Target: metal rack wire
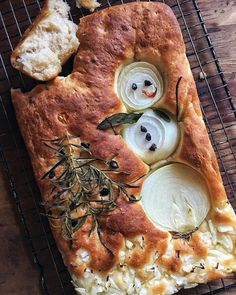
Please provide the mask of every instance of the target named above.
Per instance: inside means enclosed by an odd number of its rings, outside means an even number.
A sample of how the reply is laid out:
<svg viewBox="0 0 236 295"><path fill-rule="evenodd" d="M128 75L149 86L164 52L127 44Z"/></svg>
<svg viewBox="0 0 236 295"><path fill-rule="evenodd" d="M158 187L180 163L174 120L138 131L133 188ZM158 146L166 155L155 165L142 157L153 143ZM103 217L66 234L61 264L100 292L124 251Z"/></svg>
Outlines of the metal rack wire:
<svg viewBox="0 0 236 295"><path fill-rule="evenodd" d="M11 67L9 59L12 50L22 34L38 13L42 6L42 0L2 0L0 4L0 125L0 163L6 173L10 190L15 201L28 240L32 250L33 258L39 269L43 294L59 294L73 295L74 291L70 281L70 277L63 263L52 236L47 220L41 217L39 209L40 199L40 194L34 179L29 159L17 126L10 97L10 89L19 87L24 90L28 90L35 86L36 82L22 75ZM201 102L202 110L207 128L218 159L219 165L223 180L229 199L236 209L235 195L236 187L236 142L235 125L236 110L221 68L205 25L198 5L196 0L162 0L172 8L180 24L186 44L187 53L196 82ZM212 294L230 288L236 287L235 276L233 275L229 278L195 288L190 294ZM71 17L75 22L79 22L79 18L89 13L83 9L75 9L75 1L68 1L71 5ZM129 2L125 0L103 0L100 9L113 5ZM64 69L64 73L69 73L68 64ZM199 72L203 72L203 79L199 80ZM181 291L185 295L188 291Z"/></svg>

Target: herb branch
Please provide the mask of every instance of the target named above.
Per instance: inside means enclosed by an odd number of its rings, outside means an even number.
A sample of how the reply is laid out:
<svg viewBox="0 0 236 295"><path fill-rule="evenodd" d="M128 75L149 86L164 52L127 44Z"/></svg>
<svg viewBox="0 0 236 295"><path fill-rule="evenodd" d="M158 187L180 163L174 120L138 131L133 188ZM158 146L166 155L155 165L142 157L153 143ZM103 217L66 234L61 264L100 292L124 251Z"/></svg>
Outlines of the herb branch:
<svg viewBox="0 0 236 295"><path fill-rule="evenodd" d="M110 254L111 252L102 240L102 228L99 224L98 218L102 216L107 215L117 208L116 200L122 192L126 198L131 202L138 201L135 196L131 195L127 192L127 188L139 188L134 184L139 178L129 183L125 183L113 180L109 175L118 174L128 175L130 173L120 171L118 163L113 159L115 156L108 160L104 160L93 156L89 149L89 145L84 143L78 144L74 143L76 138L73 138L66 135L52 140L45 140L43 141L46 148L54 153L55 164L43 175L42 179L49 178L52 184L52 192L51 199L42 204L46 207L46 216L51 219L58 219L62 221L62 233L64 238L73 241L73 234L83 226L89 217L93 219L89 233L89 237L96 228L101 244L105 247Z"/></svg>

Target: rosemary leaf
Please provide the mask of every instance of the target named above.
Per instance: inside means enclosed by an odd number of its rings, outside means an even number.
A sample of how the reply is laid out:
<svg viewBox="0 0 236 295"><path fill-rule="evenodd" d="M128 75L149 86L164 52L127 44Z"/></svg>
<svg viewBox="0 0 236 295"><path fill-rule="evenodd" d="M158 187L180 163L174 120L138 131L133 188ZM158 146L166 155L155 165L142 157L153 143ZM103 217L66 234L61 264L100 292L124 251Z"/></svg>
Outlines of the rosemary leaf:
<svg viewBox="0 0 236 295"><path fill-rule="evenodd" d="M141 200L141 196L140 198L137 198L133 195L129 195L128 198L130 202L137 202Z"/></svg>
<svg viewBox="0 0 236 295"><path fill-rule="evenodd" d="M191 239L193 233L197 230L198 230L198 227L197 227L191 231L183 233L179 232L170 232L172 236L173 239L182 239L188 241Z"/></svg>
<svg viewBox="0 0 236 295"><path fill-rule="evenodd" d="M79 230L85 223L89 214L86 214L84 215L77 220L77 223L75 227L73 227L73 233Z"/></svg>
<svg viewBox="0 0 236 295"><path fill-rule="evenodd" d="M63 142L65 138L65 136L63 136L53 139L43 139L42 142L49 142L54 144L55 145L61 145L61 142Z"/></svg>
<svg viewBox="0 0 236 295"><path fill-rule="evenodd" d="M114 256L113 252L107 247L102 238L102 228L98 223L97 225L97 232L100 242L103 246L108 252L111 256Z"/></svg>
<svg viewBox="0 0 236 295"><path fill-rule="evenodd" d="M65 162L65 159L63 158L61 159L59 159L61 160L57 162L50 170L45 173L41 179L44 179L45 178L54 170L64 162Z"/></svg>
<svg viewBox="0 0 236 295"><path fill-rule="evenodd" d="M176 120L178 123L179 117L179 86L182 79L182 77L180 77L177 82L176 87Z"/></svg>

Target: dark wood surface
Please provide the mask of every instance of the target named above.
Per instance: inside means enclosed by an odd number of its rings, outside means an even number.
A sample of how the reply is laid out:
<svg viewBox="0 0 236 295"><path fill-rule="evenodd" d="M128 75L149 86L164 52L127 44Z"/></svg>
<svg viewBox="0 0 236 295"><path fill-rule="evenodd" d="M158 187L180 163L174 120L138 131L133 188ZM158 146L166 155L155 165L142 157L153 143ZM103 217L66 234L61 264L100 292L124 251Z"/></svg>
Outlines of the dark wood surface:
<svg viewBox="0 0 236 295"><path fill-rule="evenodd" d="M236 99L236 0L199 0L198 2L205 21L206 25L214 46L227 80L235 103Z"/></svg>
<svg viewBox="0 0 236 295"><path fill-rule="evenodd" d="M17 213L15 205L9 192L5 178L2 172L0 170L0 258L1 262L0 277L0 295L38 295L42 294L39 285L38 272L36 266L34 265L30 250L25 238L24 232L21 226L19 217Z"/></svg>
<svg viewBox="0 0 236 295"><path fill-rule="evenodd" d="M39 283L39 278L36 266L34 265L29 246L26 241L14 203L10 195L4 175L0 171L0 257L1 261L0 278L0 295L36 295L41 294ZM199 4L218 57L225 74L233 97L236 98L236 0L231 1L221 0L199 0ZM220 293L223 294L236 294L236 288ZM193 294L190 290L187 294Z"/></svg>

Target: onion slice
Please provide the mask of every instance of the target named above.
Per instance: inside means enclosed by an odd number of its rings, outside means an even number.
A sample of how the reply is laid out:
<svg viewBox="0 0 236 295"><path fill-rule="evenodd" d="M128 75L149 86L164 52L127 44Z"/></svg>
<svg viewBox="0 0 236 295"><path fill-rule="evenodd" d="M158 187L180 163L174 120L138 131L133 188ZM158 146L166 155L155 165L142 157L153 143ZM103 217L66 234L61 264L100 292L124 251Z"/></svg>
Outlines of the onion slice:
<svg viewBox="0 0 236 295"><path fill-rule="evenodd" d="M139 110L147 108L151 106L161 98L163 94L163 81L161 76L159 72L155 66L149 63L145 62L134 62L124 67L121 71L118 77L117 86L117 90L118 94L130 110Z"/></svg>
<svg viewBox="0 0 236 295"><path fill-rule="evenodd" d="M206 217L210 209L209 194L207 186L204 180L200 174L192 168L183 164L175 163L163 167L157 170L147 177L142 188L142 203L145 211L152 221L157 225L169 231L183 233L191 231L198 227Z"/></svg>
<svg viewBox="0 0 236 295"><path fill-rule="evenodd" d="M123 137L127 144L144 162L148 164L152 164L160 160L165 159L174 152L176 148L179 141L179 130L178 125L174 119L170 115L164 114L169 120L165 120L165 117L158 114L163 114L163 112L156 112L151 109L147 109L144 113L136 123L128 126L122 131ZM146 132L142 132L143 126ZM154 147L152 150L152 146Z"/></svg>

